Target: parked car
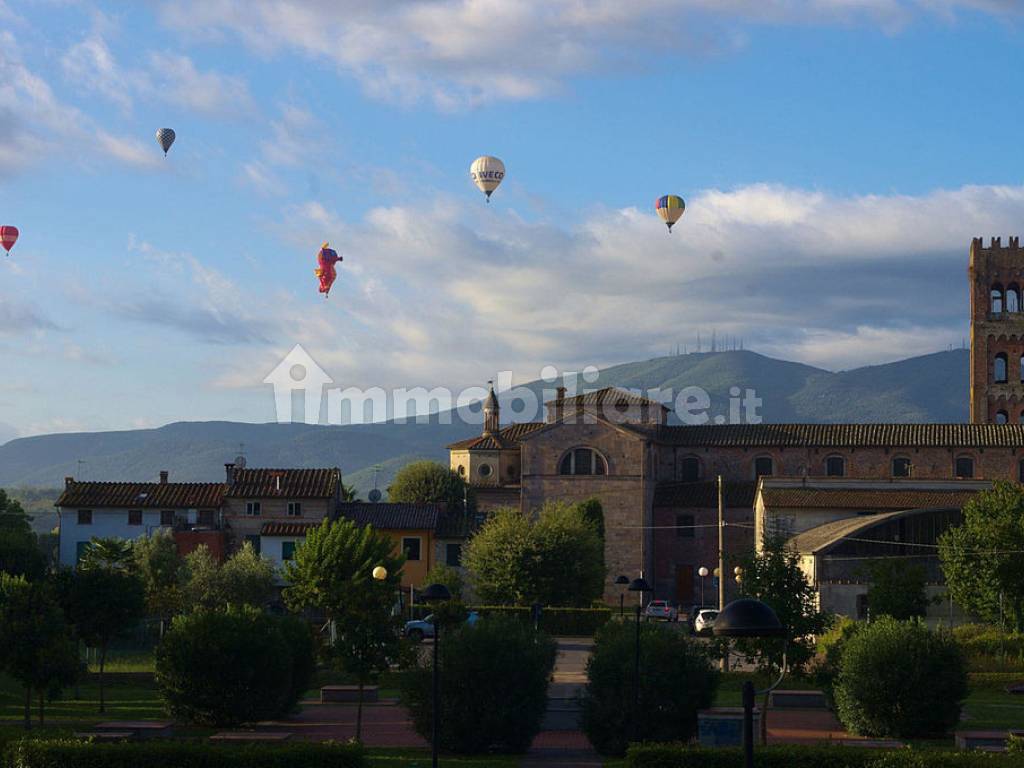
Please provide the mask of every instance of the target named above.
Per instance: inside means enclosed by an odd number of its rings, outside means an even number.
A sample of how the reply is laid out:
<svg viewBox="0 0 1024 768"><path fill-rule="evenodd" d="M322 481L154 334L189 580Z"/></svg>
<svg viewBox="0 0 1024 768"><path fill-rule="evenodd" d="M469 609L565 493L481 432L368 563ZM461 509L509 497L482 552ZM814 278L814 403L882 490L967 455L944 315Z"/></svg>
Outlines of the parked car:
<svg viewBox="0 0 1024 768"><path fill-rule="evenodd" d="M666 621L674 622L678 621L678 609L666 600L653 600L646 606L645 613L646 620L657 619L662 619Z"/></svg>
<svg viewBox="0 0 1024 768"><path fill-rule="evenodd" d="M419 620L414 620L406 622L404 629L404 635L414 641L419 642L426 638L434 638L434 633L433 614L429 614L426 618ZM466 621L468 625L473 626L480 618L478 611L469 611Z"/></svg>
<svg viewBox="0 0 1024 768"><path fill-rule="evenodd" d="M693 630L695 634L710 634L719 612L715 609L701 609L697 614L696 618L693 624Z"/></svg>

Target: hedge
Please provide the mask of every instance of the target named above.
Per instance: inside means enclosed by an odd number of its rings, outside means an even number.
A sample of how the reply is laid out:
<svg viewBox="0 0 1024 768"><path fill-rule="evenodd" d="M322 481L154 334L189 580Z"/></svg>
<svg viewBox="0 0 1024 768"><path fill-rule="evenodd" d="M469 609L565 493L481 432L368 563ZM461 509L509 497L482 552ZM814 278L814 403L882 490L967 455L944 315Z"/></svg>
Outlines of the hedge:
<svg viewBox="0 0 1024 768"><path fill-rule="evenodd" d="M926 754L912 749L884 750L861 747L781 745L755 748L755 764L760 768L1024 768L1024 755L1013 755L972 751L948 751L928 750ZM743 754L741 748L723 748L705 749L675 745L636 745L629 748L626 759L626 768L743 768Z"/></svg>
<svg viewBox="0 0 1024 768"><path fill-rule="evenodd" d="M612 611L607 608L570 608L544 607L541 614L540 629L550 635L591 636L602 626L611 619ZM478 611L482 617L493 615L505 615L532 625L532 608L524 606L474 606L473 610Z"/></svg>
<svg viewBox="0 0 1024 768"><path fill-rule="evenodd" d="M334 743L316 743L229 745L217 745L203 742L161 741L110 743L93 743L77 740L20 740L9 744L0 763L5 768L139 768L240 768L363 768L365 761L363 753L359 747Z"/></svg>

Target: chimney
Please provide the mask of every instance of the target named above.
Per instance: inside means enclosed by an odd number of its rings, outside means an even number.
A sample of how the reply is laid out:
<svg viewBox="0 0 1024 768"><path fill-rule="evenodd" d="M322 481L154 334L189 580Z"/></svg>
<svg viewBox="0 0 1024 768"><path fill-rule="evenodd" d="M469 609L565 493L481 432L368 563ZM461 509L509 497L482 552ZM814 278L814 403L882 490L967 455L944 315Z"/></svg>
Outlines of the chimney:
<svg viewBox="0 0 1024 768"><path fill-rule="evenodd" d="M160 484L167 484L168 480L169 474L167 470L161 470L159 474L160 480L159 479Z"/></svg>
<svg viewBox="0 0 1024 768"><path fill-rule="evenodd" d="M235 479L235 463L225 463L226 483L229 486L233 486Z"/></svg>
<svg viewBox="0 0 1024 768"><path fill-rule="evenodd" d="M65 480L65 487L68 488L74 483L74 478L70 476L66 476L64 480Z"/></svg>
<svg viewBox="0 0 1024 768"><path fill-rule="evenodd" d="M550 422L555 422L562 418L564 411L564 402L567 390L565 386L561 386L556 389L556 397L553 403L552 412L549 419Z"/></svg>

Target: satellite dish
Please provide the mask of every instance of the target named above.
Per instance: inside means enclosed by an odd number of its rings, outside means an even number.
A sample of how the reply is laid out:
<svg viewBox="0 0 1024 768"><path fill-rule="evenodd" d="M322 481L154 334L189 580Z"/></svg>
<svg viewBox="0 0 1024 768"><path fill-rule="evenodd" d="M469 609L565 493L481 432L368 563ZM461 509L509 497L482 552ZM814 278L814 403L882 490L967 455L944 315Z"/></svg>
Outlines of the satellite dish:
<svg viewBox="0 0 1024 768"><path fill-rule="evenodd" d="M380 501L382 494L380 490L375 488L371 490L368 494L368 498L371 503L376 503Z"/></svg>

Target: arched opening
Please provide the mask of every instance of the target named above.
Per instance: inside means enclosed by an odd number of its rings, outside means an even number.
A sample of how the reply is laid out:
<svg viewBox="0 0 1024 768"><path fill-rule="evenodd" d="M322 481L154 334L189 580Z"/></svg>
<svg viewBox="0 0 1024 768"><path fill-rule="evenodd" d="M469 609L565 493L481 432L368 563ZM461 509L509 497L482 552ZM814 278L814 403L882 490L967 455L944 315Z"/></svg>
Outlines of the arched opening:
<svg viewBox="0 0 1024 768"><path fill-rule="evenodd" d="M560 475L607 475L607 466L605 460L596 450L584 447L571 449L565 454L560 463Z"/></svg>
<svg viewBox="0 0 1024 768"><path fill-rule="evenodd" d="M911 460L907 457L895 457L892 461L892 476L895 478L907 478L911 477Z"/></svg>
<svg viewBox="0 0 1024 768"><path fill-rule="evenodd" d="M1005 410L998 410L995 415L995 423L999 425L1003 425L1008 424L1009 419L1008 414Z"/></svg>
<svg viewBox="0 0 1024 768"><path fill-rule="evenodd" d="M1018 480L1020 483L1024 483L1024 459L1019 461L1018 470Z"/></svg>
<svg viewBox="0 0 1024 768"><path fill-rule="evenodd" d="M1006 353L999 353L995 355L993 367L993 378L995 383L1006 383L1008 379L1008 374L1007 370L1008 364L1008 359Z"/></svg>
<svg viewBox="0 0 1024 768"><path fill-rule="evenodd" d="M1012 284L1007 287L1005 298L1005 311L1009 313L1016 313L1020 312L1020 291L1017 284Z"/></svg>
<svg viewBox="0 0 1024 768"><path fill-rule="evenodd" d="M840 456L831 456L826 458L825 464L826 476L833 477L841 477L845 476L845 459Z"/></svg>
<svg viewBox="0 0 1024 768"><path fill-rule="evenodd" d="M699 480L701 476L701 464L699 459L695 456L684 456L680 463L681 480L688 482L694 482Z"/></svg>
<svg viewBox="0 0 1024 768"><path fill-rule="evenodd" d="M955 461L955 476L958 478L969 479L974 477L974 459L970 456L958 456Z"/></svg>
<svg viewBox="0 0 1024 768"><path fill-rule="evenodd" d="M1000 283L993 285L990 293L991 301L991 313L1002 313L1004 304L1003 297L1003 289Z"/></svg>
<svg viewBox="0 0 1024 768"><path fill-rule="evenodd" d="M773 476L773 459L769 456L755 457L754 464L754 475L755 479L764 476Z"/></svg>

